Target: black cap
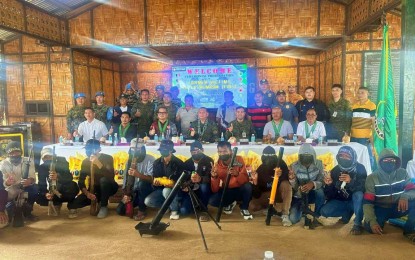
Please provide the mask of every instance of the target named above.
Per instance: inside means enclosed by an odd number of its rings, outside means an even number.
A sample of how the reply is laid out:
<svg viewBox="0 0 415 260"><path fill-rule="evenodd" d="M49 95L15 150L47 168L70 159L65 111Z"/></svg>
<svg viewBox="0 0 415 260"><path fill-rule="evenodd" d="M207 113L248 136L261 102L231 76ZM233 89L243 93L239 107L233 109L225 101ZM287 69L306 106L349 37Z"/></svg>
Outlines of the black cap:
<svg viewBox="0 0 415 260"><path fill-rule="evenodd" d="M194 141L193 143L191 143L190 147L190 151L195 151L197 149L201 150L202 149L203 149L202 143L199 141L198 140Z"/></svg>
<svg viewBox="0 0 415 260"><path fill-rule="evenodd" d="M157 85L155 88L155 90L159 90L160 89L164 91L165 89L166 88L162 85Z"/></svg>
<svg viewBox="0 0 415 260"><path fill-rule="evenodd" d="M119 98L119 99L123 98L128 99L128 96L125 94L121 94Z"/></svg>
<svg viewBox="0 0 415 260"><path fill-rule="evenodd" d="M276 154L276 152L274 148L270 146L268 146L264 148L263 153L262 155L267 156L275 156Z"/></svg>
<svg viewBox="0 0 415 260"><path fill-rule="evenodd" d="M261 81L260 79L260 84L268 84L268 80L266 79L262 79Z"/></svg>
<svg viewBox="0 0 415 260"><path fill-rule="evenodd" d="M91 139L86 142L85 149L90 150L96 149L100 149L100 143L99 141L94 139Z"/></svg>
<svg viewBox="0 0 415 260"><path fill-rule="evenodd" d="M279 90L276 92L276 96L281 95L286 95L286 92L283 90Z"/></svg>
<svg viewBox="0 0 415 260"><path fill-rule="evenodd" d="M14 151L18 151L22 152L21 146L20 142L14 141L12 141L8 143L5 149L6 153L10 153Z"/></svg>
<svg viewBox="0 0 415 260"><path fill-rule="evenodd" d="M174 148L174 143L170 140L162 140L160 144L160 146L158 150L159 151L163 150L167 151L171 151L173 153L177 151Z"/></svg>

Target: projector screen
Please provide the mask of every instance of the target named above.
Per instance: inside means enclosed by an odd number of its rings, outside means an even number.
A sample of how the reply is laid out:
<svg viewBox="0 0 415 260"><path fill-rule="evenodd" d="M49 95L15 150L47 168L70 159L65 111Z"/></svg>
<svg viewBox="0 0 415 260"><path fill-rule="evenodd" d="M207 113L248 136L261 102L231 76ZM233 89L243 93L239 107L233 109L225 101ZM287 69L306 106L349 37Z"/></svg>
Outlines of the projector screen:
<svg viewBox="0 0 415 260"><path fill-rule="evenodd" d="M172 66L172 86L177 86L180 91L179 97L184 101L185 94L191 94L194 98L194 106L196 107L217 108L224 103L223 94L226 90L233 92L234 98L234 102L245 107L247 106L247 64L236 64L232 65L215 65L193 66Z"/></svg>

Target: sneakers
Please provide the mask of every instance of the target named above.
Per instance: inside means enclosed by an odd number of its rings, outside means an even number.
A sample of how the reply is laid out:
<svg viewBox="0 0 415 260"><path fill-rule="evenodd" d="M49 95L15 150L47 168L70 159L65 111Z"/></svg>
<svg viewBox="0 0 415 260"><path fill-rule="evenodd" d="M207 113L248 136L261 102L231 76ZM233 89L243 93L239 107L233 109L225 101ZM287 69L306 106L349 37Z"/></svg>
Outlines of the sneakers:
<svg viewBox="0 0 415 260"><path fill-rule="evenodd" d="M76 209L69 209L68 219L69 217L69 219L73 219L78 217L78 210Z"/></svg>
<svg viewBox="0 0 415 260"><path fill-rule="evenodd" d="M209 217L207 213L205 212L201 212L199 216L199 221L201 222L205 222L209 221Z"/></svg>
<svg viewBox="0 0 415 260"><path fill-rule="evenodd" d="M228 215L232 214L233 210L236 205L236 201L234 201L234 202L227 206L223 208L223 212Z"/></svg>
<svg viewBox="0 0 415 260"><path fill-rule="evenodd" d="M245 220L249 220L253 219L253 217L250 212L246 209L241 209L241 214Z"/></svg>
<svg viewBox="0 0 415 260"><path fill-rule="evenodd" d="M282 215L282 223L284 227L287 227L292 226L292 222L290 220L288 215Z"/></svg>
<svg viewBox="0 0 415 260"><path fill-rule="evenodd" d="M97 218L101 219L107 217L108 215L108 208L106 207L101 207L99 212L97 216Z"/></svg>
<svg viewBox="0 0 415 260"><path fill-rule="evenodd" d="M171 211L170 218L172 220L179 220L180 216L178 213L178 211Z"/></svg>

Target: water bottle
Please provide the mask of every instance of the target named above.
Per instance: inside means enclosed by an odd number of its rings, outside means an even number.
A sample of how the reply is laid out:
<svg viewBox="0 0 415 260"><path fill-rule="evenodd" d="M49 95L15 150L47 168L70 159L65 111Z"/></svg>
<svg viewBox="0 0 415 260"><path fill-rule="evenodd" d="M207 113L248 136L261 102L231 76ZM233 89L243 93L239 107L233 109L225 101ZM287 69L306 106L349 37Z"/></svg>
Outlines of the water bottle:
<svg viewBox="0 0 415 260"><path fill-rule="evenodd" d="M59 138L59 143L62 144L63 144L64 140L62 134Z"/></svg>
<svg viewBox="0 0 415 260"><path fill-rule="evenodd" d="M298 139L297 135L295 133L293 136L293 141L296 143Z"/></svg>
<svg viewBox="0 0 415 260"><path fill-rule="evenodd" d="M179 137L179 139L181 143L184 142L184 138L182 132Z"/></svg>
<svg viewBox="0 0 415 260"><path fill-rule="evenodd" d="M159 139L157 134L155 134L154 137L154 141L156 142L160 141L157 139Z"/></svg>
<svg viewBox="0 0 415 260"><path fill-rule="evenodd" d="M265 251L264 254L264 260L274 260L274 255L272 251Z"/></svg>
<svg viewBox="0 0 415 260"><path fill-rule="evenodd" d="M247 136L245 131L243 131L242 134L242 138L245 139L246 139Z"/></svg>
<svg viewBox="0 0 415 260"><path fill-rule="evenodd" d="M321 136L319 136L318 141L318 145L322 145L323 143L323 137Z"/></svg>
<svg viewBox="0 0 415 260"><path fill-rule="evenodd" d="M110 134L108 140L112 145L113 141L112 134L111 136Z"/></svg>
<svg viewBox="0 0 415 260"><path fill-rule="evenodd" d="M118 143L118 137L116 132L114 135L114 145L117 145Z"/></svg>
<svg viewBox="0 0 415 260"><path fill-rule="evenodd" d="M75 135L74 138L75 136L75 143L78 143L79 141L79 135Z"/></svg>
<svg viewBox="0 0 415 260"><path fill-rule="evenodd" d="M251 143L255 143L256 139L255 141L255 136L253 133L251 136Z"/></svg>
<svg viewBox="0 0 415 260"><path fill-rule="evenodd" d="M161 136L161 141L165 140L165 136L163 132Z"/></svg>
<svg viewBox="0 0 415 260"><path fill-rule="evenodd" d="M224 135L222 131L220 141L224 141Z"/></svg>

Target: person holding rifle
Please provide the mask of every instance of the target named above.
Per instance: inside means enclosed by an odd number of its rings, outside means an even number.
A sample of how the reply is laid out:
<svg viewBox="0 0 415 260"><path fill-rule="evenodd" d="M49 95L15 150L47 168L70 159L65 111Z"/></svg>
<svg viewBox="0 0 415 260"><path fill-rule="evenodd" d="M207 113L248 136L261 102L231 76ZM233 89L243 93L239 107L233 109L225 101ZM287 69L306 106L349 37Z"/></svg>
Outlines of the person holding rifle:
<svg viewBox="0 0 415 260"><path fill-rule="evenodd" d="M129 156L130 156L126 171L129 175L124 179L123 188L123 198L117 209L117 213L120 215L126 215L126 205L131 202L134 207L138 206L138 211L134 219L139 221L144 219L146 216L146 206L144 202L145 198L151 193L151 186L153 178L153 164L156 158L146 153L146 149L144 143L137 143L137 139L135 138L131 140Z"/></svg>
<svg viewBox="0 0 415 260"><path fill-rule="evenodd" d="M243 158L240 156L236 156L234 165L230 165L232 156L231 143L224 141L220 141L217 146L219 157L218 163L212 163L211 182L212 195L209 204L215 207L220 207L220 204L224 187L220 187L220 182L224 183L226 182L227 174L231 175L228 188L227 186L226 194L224 194L223 205L225 205L223 212L228 215L232 214L233 210L238 200L243 202L240 206L241 214L245 220L254 219L248 209L252 194L252 186L249 179Z"/></svg>
<svg viewBox="0 0 415 260"><path fill-rule="evenodd" d="M0 162L0 170L2 174L3 183L2 184L7 192L8 202L6 205L9 221L14 214L15 206L14 200L18 197L21 192L27 192L28 194L27 202L22 209L25 220L30 221L38 221L38 217L32 214L33 209L33 205L36 199L37 193L37 188L35 184L35 170L33 161L30 161L30 158L22 158L22 152L21 143L16 141L12 141L6 145L5 151L8 157ZM29 160L30 162L28 176L24 177L24 170Z"/></svg>
<svg viewBox="0 0 415 260"><path fill-rule="evenodd" d="M70 209L69 218L77 218L77 209L91 204L91 200L97 200L101 207L97 216L99 218L105 218L108 214L108 210L107 206L109 197L115 194L118 189L118 185L114 179L114 167L113 158L109 155L101 153L100 144L98 140L90 139L87 142L85 147L87 158L82 161L80 175L78 185L82 193L76 197L76 198L72 203L68 203L68 208ZM87 176L91 176L91 167L94 171L94 193L89 192L89 190L86 186L85 181Z"/></svg>
<svg viewBox="0 0 415 260"><path fill-rule="evenodd" d="M291 226L292 224L289 218L289 213L292 200L292 188L288 180L288 168L284 160L281 160L279 167L277 167L278 159L274 148L267 146L263 151L263 153L261 157L262 163L257 170L252 172L253 194L253 198L250 203L249 210L254 212L268 208L271 188L275 171L279 177L278 182L276 198L276 202L282 202L282 222L283 226Z"/></svg>
<svg viewBox="0 0 415 260"><path fill-rule="evenodd" d="M44 162L39 166L38 173L38 183L39 191L38 196L36 201L39 205L44 206L48 206L48 203L51 199L55 208L55 212L59 215L61 207L63 202L72 202L75 198L79 191L77 183L73 181L73 177L69 170L69 165L64 157L54 157L53 153L53 149L49 147L44 147L41 152L41 158ZM48 182L52 181L57 181L56 189L57 188L53 195L51 194L48 188ZM55 171L51 171L51 165L54 158L54 162Z"/></svg>

